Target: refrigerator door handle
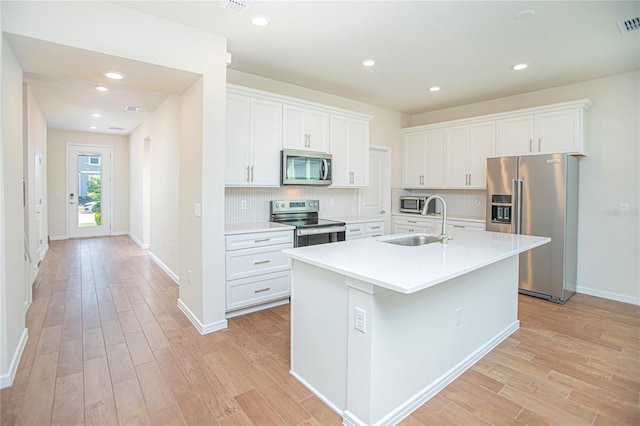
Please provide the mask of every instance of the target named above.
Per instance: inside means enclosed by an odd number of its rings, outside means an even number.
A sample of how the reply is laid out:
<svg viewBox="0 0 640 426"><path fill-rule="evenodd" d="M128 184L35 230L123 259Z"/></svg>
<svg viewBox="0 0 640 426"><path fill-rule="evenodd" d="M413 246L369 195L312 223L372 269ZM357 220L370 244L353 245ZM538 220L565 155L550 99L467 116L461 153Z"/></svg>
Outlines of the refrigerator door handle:
<svg viewBox="0 0 640 426"><path fill-rule="evenodd" d="M522 234L522 214L523 192L523 179L514 179L514 183L516 187L515 196L516 197L515 202L516 207L515 214L511 216L515 222L515 234Z"/></svg>

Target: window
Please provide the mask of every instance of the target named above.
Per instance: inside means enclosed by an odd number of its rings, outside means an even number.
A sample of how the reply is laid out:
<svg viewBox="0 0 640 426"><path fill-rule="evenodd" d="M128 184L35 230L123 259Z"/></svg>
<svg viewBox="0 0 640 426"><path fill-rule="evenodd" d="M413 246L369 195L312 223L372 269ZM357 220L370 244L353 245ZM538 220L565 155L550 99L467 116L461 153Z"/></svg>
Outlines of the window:
<svg viewBox="0 0 640 426"><path fill-rule="evenodd" d="M101 157L97 156L99 157L90 156L89 158L88 156L88 163L91 165L100 165L101 163Z"/></svg>

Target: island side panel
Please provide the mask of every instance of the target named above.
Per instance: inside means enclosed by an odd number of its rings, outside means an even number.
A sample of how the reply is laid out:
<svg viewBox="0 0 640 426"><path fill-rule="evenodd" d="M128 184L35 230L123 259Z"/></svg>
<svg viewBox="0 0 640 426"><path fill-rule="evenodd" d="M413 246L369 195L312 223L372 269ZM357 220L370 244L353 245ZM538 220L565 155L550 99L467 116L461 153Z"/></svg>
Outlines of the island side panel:
<svg viewBox="0 0 640 426"><path fill-rule="evenodd" d="M518 256L512 257L411 295L388 291L375 294L371 327L372 339L371 357L372 367L369 423L396 421L407 415L460 374L519 327L517 318L518 288ZM461 309L461 323L456 326L456 309Z"/></svg>
<svg viewBox="0 0 640 426"><path fill-rule="evenodd" d="M341 415L346 408L347 402L347 355L348 289L345 285L343 276L294 259L292 263L291 332L291 373L335 411Z"/></svg>

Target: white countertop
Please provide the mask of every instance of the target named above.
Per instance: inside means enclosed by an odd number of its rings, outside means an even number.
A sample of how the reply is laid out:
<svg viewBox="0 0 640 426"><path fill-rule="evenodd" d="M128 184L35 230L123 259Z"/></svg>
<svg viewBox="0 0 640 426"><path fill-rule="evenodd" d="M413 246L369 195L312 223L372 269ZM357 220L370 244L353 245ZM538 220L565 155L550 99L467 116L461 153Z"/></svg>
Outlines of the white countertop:
<svg viewBox="0 0 640 426"><path fill-rule="evenodd" d="M378 216L374 217L368 216L339 216L337 217L327 217L324 219L345 222L345 224L356 223L385 222L385 216Z"/></svg>
<svg viewBox="0 0 640 426"><path fill-rule="evenodd" d="M272 222L260 222L258 223L248 223L226 224L225 227L225 235L230 235L247 233L252 232L272 232L286 230L291 230L295 229L295 227L288 225Z"/></svg>
<svg viewBox="0 0 640 426"><path fill-rule="evenodd" d="M283 250L284 254L296 260L304 262L390 290L406 294L410 294L441 283L456 277L550 242L550 238L499 233L455 228L450 230L449 236L453 238L446 246L438 242L421 246L408 247L382 242L406 236L419 234L402 234Z"/></svg>

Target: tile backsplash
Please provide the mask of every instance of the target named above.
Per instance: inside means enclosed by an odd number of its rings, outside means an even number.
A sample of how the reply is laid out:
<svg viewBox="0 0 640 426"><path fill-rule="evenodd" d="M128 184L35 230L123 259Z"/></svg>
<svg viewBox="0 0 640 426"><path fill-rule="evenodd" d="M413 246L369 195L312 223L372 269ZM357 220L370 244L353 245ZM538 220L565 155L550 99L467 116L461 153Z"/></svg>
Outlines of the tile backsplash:
<svg viewBox="0 0 640 426"><path fill-rule="evenodd" d="M320 203L320 217L327 218L342 216L358 216L360 202L358 189L344 189L316 187L290 186L291 187L269 188L237 187L225 187L225 223L245 223L266 222L270 221L270 201L278 200L317 199ZM242 209L244 200L247 208Z"/></svg>

